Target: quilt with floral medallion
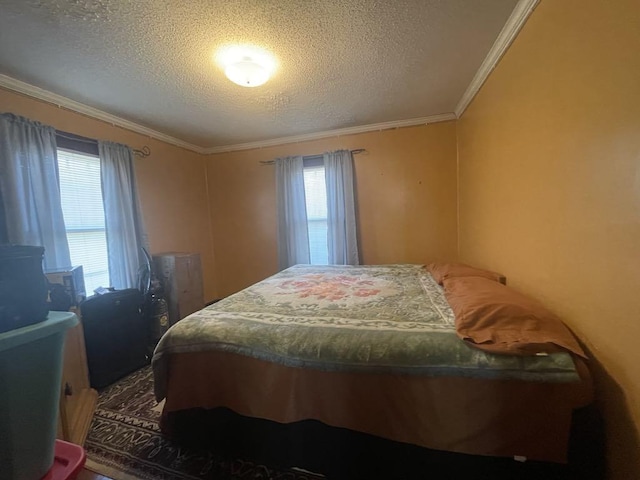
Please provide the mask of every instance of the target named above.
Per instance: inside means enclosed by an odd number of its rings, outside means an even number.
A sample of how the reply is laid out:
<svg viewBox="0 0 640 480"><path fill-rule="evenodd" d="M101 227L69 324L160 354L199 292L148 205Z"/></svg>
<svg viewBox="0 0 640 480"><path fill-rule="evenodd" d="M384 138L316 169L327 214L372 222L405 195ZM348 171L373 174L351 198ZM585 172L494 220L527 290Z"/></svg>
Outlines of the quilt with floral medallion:
<svg viewBox="0 0 640 480"><path fill-rule="evenodd" d="M489 354L468 345L456 336L454 324L454 317L441 288L421 265L337 266L296 265L189 316L174 325L158 344L153 359L158 397L163 397L167 358L170 354L216 350L236 353L289 366L335 371L389 372L435 376L456 376L552 382L573 382L579 379L571 356L567 353L556 353L545 356L514 356Z"/></svg>

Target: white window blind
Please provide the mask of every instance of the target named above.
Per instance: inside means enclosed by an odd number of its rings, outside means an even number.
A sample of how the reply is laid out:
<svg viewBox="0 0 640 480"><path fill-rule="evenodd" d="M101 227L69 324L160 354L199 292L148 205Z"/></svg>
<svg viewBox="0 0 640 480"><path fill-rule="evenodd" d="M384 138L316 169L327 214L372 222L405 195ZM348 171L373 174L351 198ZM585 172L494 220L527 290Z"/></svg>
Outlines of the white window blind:
<svg viewBox="0 0 640 480"><path fill-rule="evenodd" d="M328 264L327 229L327 202L324 165L304 166L304 182L309 239L310 255L311 264L315 264L324 265Z"/></svg>
<svg viewBox="0 0 640 480"><path fill-rule="evenodd" d="M108 269L108 258L106 240L104 211L101 187L100 166L100 161L98 157L81 153L58 149L58 160L61 200L72 264L77 265L82 265L87 295L91 295L92 291L101 286L106 287L110 285Z"/></svg>

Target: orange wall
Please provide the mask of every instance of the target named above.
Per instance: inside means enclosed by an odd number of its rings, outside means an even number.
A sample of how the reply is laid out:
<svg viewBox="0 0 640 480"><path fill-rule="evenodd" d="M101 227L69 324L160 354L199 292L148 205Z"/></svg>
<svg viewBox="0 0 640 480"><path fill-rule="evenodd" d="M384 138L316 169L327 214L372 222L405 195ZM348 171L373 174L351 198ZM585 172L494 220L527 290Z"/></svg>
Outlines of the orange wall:
<svg viewBox="0 0 640 480"><path fill-rule="evenodd" d="M277 272L275 174L273 166L262 166L259 161L290 155L311 155L331 150L365 148L367 153L354 155L361 262L368 264L393 263L417 263L456 258L456 127L454 121L423 126L354 135L217 155L208 157L208 169L217 276L220 280L218 294L225 296Z"/></svg>
<svg viewBox="0 0 640 480"><path fill-rule="evenodd" d="M215 290L213 271L213 253L210 230L204 156L58 107L12 92L0 89L0 112L11 112L52 126L57 129L93 138L118 142L137 148L147 145L151 150L151 156L144 158L135 157L136 172L143 212L152 252L169 251L181 251L198 252L202 255L205 295L206 300L214 298Z"/></svg>
<svg viewBox="0 0 640 480"><path fill-rule="evenodd" d="M459 172L459 231L461 260L506 273L511 285L538 298L560 314L589 347L595 359L599 394L609 435L608 450L612 478L627 479L640 478L638 430L640 423L640 188L640 3L636 0L543 0L458 124Z"/></svg>

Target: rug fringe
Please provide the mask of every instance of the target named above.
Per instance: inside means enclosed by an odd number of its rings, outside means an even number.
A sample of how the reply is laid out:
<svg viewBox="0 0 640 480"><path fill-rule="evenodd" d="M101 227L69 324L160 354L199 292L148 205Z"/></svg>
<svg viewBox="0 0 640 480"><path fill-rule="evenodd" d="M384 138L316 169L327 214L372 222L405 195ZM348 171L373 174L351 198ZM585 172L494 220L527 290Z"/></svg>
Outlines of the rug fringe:
<svg viewBox="0 0 640 480"><path fill-rule="evenodd" d="M85 468L93 472L103 476L111 478L113 480L145 480L145 479L122 471L114 467L113 467L99 463L87 457L85 465Z"/></svg>
<svg viewBox="0 0 640 480"><path fill-rule="evenodd" d="M291 470L294 470L303 473L314 475L318 477L325 478L326 478L324 475L319 473L315 472L302 468L293 466L294 467L290 467Z"/></svg>

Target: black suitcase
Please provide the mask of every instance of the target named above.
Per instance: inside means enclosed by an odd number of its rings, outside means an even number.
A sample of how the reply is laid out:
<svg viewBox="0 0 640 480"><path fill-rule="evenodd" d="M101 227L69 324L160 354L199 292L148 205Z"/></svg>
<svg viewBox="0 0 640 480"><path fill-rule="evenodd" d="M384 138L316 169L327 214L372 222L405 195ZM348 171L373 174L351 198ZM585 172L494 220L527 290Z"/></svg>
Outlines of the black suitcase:
<svg viewBox="0 0 640 480"><path fill-rule="evenodd" d="M47 318L48 311L47 300L48 293L46 279L43 272L43 260L44 248L40 246L18 246L2 245L0 249L0 333L43 321Z"/></svg>
<svg viewBox="0 0 640 480"><path fill-rule="evenodd" d="M124 289L90 297L81 304L81 310L91 387L99 390L148 363L149 324L143 312L144 297L138 289Z"/></svg>

